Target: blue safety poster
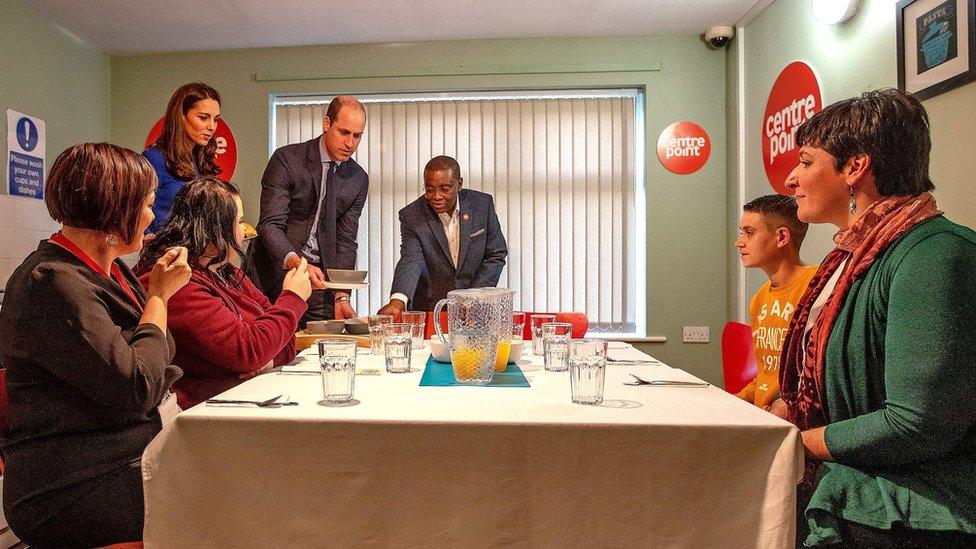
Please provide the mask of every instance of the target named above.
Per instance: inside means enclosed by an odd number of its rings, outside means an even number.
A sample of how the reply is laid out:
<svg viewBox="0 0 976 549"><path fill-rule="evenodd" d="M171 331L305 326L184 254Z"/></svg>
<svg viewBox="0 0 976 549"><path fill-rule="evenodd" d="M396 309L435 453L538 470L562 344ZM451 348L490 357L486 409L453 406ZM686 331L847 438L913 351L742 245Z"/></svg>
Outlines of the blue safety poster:
<svg viewBox="0 0 976 549"><path fill-rule="evenodd" d="M7 135L8 153L7 172L9 195L43 199L45 168L46 134L45 124L42 119L7 109Z"/></svg>

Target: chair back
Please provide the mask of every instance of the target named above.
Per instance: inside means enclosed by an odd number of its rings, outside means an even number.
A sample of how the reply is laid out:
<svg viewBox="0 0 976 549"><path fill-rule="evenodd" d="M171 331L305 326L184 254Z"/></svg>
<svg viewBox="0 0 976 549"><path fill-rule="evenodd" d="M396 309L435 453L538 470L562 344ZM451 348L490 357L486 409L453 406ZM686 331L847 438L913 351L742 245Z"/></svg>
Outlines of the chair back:
<svg viewBox="0 0 976 549"><path fill-rule="evenodd" d="M588 329L588 320L584 312L561 312L548 314L556 314L556 322L565 322L573 324L572 333L572 338L583 338ZM433 312L428 312L425 330L425 339L431 339L435 333ZM536 313L526 312L526 322L523 331L523 339L527 340L531 340L531 324L530 319L533 314L544 314L542 313ZM448 330L447 317L447 312L443 311L440 319L442 329L446 334Z"/></svg>
<svg viewBox="0 0 976 549"><path fill-rule="evenodd" d="M526 312L525 326L523 330L523 340L532 340L531 325L531 317L537 314L555 314L556 318L556 322L563 322L572 324L572 338L580 338L584 337L588 329L588 319L585 313L579 312L559 312L555 313L531 312Z"/></svg>
<svg viewBox="0 0 976 549"><path fill-rule="evenodd" d="M425 339L432 339L436 333L434 322L434 313L428 310L425 328ZM448 314L446 310L441 312L440 319L442 331L446 334L448 331Z"/></svg>
<svg viewBox="0 0 976 549"><path fill-rule="evenodd" d="M751 327L742 323L731 321L725 325L722 335L722 355L725 390L730 393L736 394L756 377L757 367Z"/></svg>

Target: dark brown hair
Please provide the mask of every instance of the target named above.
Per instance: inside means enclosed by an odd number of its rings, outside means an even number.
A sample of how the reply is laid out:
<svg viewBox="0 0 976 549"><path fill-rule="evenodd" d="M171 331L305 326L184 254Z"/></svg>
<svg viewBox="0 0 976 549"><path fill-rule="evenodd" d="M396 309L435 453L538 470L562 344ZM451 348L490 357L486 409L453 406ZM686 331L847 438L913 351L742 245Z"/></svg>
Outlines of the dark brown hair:
<svg viewBox="0 0 976 549"><path fill-rule="evenodd" d="M192 179L198 175L216 175L221 171L215 160L217 147L215 135L204 147L188 140L185 125L185 116L195 103L204 99L211 99L220 104L221 100L218 91L206 84L197 82L184 85L177 89L171 97L167 106L162 133L154 144L164 154L167 169L178 179L185 181Z"/></svg>
<svg viewBox="0 0 976 549"><path fill-rule="evenodd" d="M795 247L798 251L804 239L808 229L808 224L800 220L797 215L797 205L794 197L777 194L771 194L758 197L743 206L743 212L759 213L768 228L774 231L780 227L785 227L790 231Z"/></svg>
<svg viewBox="0 0 976 549"><path fill-rule="evenodd" d="M191 267L198 270L223 263L227 260L231 248L243 259L246 255L236 241L235 226L237 219L237 207L235 199L240 193L234 184L212 177L200 177L186 184L175 196L170 216L164 226L145 246L134 271L140 274L150 271L154 263L172 246L182 246L188 249L188 261ZM236 285L240 281L233 276L235 269L227 264L217 270L224 278ZM207 265L201 267L200 263L210 247L217 252L214 257L209 258Z"/></svg>
<svg viewBox="0 0 976 549"><path fill-rule="evenodd" d="M841 170L850 158L858 153L871 157L871 170L875 177L877 190L882 196L905 195L913 196L935 189L928 174L931 145L927 113L920 102L908 93L893 88L864 92L861 96L833 103L814 115L799 127L796 137L797 146L810 146L823 149L834 157L836 169Z"/></svg>
<svg viewBox="0 0 976 549"><path fill-rule="evenodd" d="M45 185L45 203L51 218L67 226L118 234L127 243L132 242L136 236L139 215L150 193L154 191L158 183L156 174L150 163L142 155L110 143L82 143L68 148L57 157L52 166Z"/></svg>

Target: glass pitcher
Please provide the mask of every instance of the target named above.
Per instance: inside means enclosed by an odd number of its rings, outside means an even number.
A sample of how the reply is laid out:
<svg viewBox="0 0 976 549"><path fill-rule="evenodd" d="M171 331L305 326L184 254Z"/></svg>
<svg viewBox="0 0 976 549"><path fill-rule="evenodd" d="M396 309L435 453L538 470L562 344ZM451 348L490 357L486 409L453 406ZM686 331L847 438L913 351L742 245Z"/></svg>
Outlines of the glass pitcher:
<svg viewBox="0 0 976 549"><path fill-rule="evenodd" d="M448 312L448 332L445 338L440 321L435 321L435 329L442 342L450 352L455 378L461 384L486 384L490 382L496 369L496 361L503 359L501 371L505 370L511 343L514 291L504 288L475 288L448 291L447 298L439 301L434 308L434 318L438 320L446 303Z"/></svg>

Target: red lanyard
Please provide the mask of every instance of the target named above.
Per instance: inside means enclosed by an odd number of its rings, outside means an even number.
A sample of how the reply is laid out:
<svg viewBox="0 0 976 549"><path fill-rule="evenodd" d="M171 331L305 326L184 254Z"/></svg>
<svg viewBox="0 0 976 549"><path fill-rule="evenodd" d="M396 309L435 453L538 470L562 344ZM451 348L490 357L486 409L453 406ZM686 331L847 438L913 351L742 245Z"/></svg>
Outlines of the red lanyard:
<svg viewBox="0 0 976 549"><path fill-rule="evenodd" d="M142 312L143 308L133 291L125 279L117 264L113 262L111 266L111 277L106 273L93 261L91 257L80 248L72 242L60 232L51 236L50 241L62 247L84 262L93 271L116 281L136 306L137 310Z"/></svg>

